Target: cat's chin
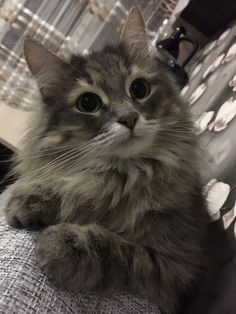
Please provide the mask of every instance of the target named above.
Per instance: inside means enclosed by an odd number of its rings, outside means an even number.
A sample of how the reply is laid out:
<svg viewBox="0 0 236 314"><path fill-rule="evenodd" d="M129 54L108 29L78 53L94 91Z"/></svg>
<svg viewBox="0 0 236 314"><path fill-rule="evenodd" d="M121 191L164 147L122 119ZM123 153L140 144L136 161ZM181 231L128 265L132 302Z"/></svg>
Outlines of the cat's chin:
<svg viewBox="0 0 236 314"><path fill-rule="evenodd" d="M155 133L153 129L149 129L145 126L142 120L137 124L137 127L133 130L129 130L125 127L118 124L114 124L111 128L115 135L114 138L111 138L111 141L107 147L104 147L103 152L106 155L114 157L123 158L121 159L134 158L143 155L150 149L153 143L155 137Z"/></svg>
<svg viewBox="0 0 236 314"><path fill-rule="evenodd" d="M132 134L131 133L130 137L118 143L110 153L112 155L122 159L133 158L143 155L150 148L152 144L152 140L147 138L145 139L141 137L136 136Z"/></svg>

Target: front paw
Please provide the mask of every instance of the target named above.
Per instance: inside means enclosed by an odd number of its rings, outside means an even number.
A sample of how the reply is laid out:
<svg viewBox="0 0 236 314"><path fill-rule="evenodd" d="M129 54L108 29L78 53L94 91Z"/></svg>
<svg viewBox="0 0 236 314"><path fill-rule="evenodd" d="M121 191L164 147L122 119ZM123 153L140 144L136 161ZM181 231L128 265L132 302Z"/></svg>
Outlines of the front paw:
<svg viewBox="0 0 236 314"><path fill-rule="evenodd" d="M23 196L16 196L12 198L11 198L6 208L5 209L5 215L7 224L15 228L29 228L33 226L38 222L39 218L37 217L37 213L27 206L27 202Z"/></svg>
<svg viewBox="0 0 236 314"><path fill-rule="evenodd" d="M26 228L36 230L51 224L56 223L56 215L57 209L55 205L53 207L53 203L50 203L50 199L44 198L36 194L25 195L25 194L16 195L11 198L5 210L5 215L7 223L11 226L17 228Z"/></svg>
<svg viewBox="0 0 236 314"><path fill-rule="evenodd" d="M83 228L77 225L62 223L57 225L49 227L40 235L36 244L36 252L39 264L47 276L55 285L71 290L75 290L88 288L89 272L93 272L96 267L97 259L90 250L87 244L86 233Z"/></svg>

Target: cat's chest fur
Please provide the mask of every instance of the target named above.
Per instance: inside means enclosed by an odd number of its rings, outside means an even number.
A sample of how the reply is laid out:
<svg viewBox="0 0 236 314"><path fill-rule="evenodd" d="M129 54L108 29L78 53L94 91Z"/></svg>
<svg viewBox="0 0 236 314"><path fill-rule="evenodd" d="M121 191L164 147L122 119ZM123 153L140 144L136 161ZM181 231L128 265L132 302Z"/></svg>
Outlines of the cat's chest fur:
<svg viewBox="0 0 236 314"><path fill-rule="evenodd" d="M159 204L154 204L156 199L154 182L155 178L154 170L152 164L148 162L133 161L131 162L128 161L125 163L100 167L96 167L96 169L83 171L68 178L62 183L61 188L63 198L63 202L61 216L66 220L76 220L81 223L87 223L94 222L99 223L109 228L118 232L122 232L126 229L134 226L137 219L141 216L149 209Z"/></svg>

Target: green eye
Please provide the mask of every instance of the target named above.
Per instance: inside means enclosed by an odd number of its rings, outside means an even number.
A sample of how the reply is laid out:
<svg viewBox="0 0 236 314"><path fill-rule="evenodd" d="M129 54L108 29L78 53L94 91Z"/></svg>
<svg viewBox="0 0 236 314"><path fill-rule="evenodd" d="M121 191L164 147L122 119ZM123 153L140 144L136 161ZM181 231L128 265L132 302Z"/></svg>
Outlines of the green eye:
<svg viewBox="0 0 236 314"><path fill-rule="evenodd" d="M150 87L148 83L143 79L137 79L133 81L130 86L130 89L129 89L131 97L135 99L142 99L146 97L150 94Z"/></svg>
<svg viewBox="0 0 236 314"><path fill-rule="evenodd" d="M93 93L88 92L83 94L77 99L76 106L79 111L84 112L92 113L96 112L101 108L102 102L99 96Z"/></svg>

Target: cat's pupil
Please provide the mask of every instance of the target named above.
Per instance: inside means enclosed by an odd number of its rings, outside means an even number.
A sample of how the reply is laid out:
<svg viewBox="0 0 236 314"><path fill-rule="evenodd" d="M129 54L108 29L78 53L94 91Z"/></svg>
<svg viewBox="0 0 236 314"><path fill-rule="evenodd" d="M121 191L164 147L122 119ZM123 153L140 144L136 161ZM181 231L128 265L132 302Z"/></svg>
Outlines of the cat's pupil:
<svg viewBox="0 0 236 314"><path fill-rule="evenodd" d="M137 79L133 81L130 87L130 93L133 98L137 99L141 99L147 97L150 92L150 88L148 84L145 80L141 79Z"/></svg>
<svg viewBox="0 0 236 314"><path fill-rule="evenodd" d="M80 111L85 112L94 112L98 110L101 106L101 101L100 97L93 93L90 93L89 92L82 94L78 99L77 103L77 107Z"/></svg>

